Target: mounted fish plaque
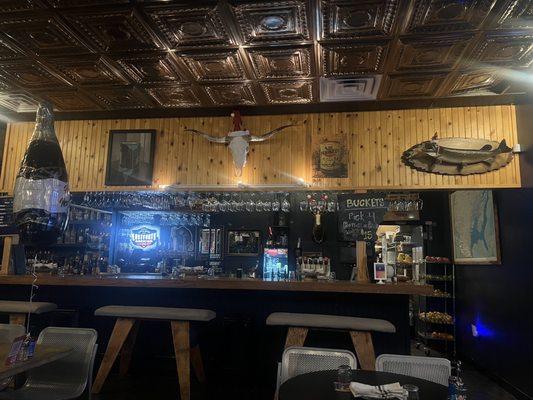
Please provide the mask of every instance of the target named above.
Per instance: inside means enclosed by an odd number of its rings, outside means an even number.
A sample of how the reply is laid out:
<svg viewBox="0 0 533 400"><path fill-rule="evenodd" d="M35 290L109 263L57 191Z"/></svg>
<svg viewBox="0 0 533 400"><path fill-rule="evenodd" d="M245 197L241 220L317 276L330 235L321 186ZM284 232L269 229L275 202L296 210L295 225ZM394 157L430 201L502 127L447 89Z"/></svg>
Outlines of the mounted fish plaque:
<svg viewBox="0 0 533 400"><path fill-rule="evenodd" d="M498 142L484 139L470 138L449 138L437 139L435 136L432 140L419 143L405 151L402 156L402 161L410 167L420 171L448 175L462 175L479 174L484 173L501 168L510 163L513 157L512 149L508 147L505 140Z"/></svg>

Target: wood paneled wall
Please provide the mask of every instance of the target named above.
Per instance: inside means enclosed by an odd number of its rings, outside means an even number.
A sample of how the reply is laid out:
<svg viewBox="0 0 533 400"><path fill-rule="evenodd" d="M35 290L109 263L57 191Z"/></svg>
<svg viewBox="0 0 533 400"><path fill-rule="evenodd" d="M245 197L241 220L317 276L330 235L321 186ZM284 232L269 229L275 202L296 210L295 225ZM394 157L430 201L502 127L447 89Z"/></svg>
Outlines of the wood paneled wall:
<svg viewBox="0 0 533 400"><path fill-rule="evenodd" d="M498 140L505 138L510 147L517 142L515 106L510 105L455 108L415 109L403 110L322 114L305 114L266 116L243 116L244 126L255 134L261 134L290 121L301 122L301 126L289 128L263 143L251 143L247 166L239 180L251 184L287 184L300 177L320 188L370 189L375 188L404 189L464 188L469 187L520 187L519 157L503 169L480 175L453 177L417 172L403 165L400 159L403 150L436 134L440 137L471 137ZM109 131L113 129L157 129L153 187L177 183L188 185L207 184L211 185L236 183L229 149L224 145L213 143L184 131L185 128L193 128L222 136L231 129L230 117L206 117L202 118L184 118L58 121L55 126L66 161L72 190L119 190L104 185ZM311 166L312 142L340 132L345 135L350 150L348 179L313 179ZM0 183L0 191L11 192L21 159L33 129L34 123L13 123L8 125Z"/></svg>

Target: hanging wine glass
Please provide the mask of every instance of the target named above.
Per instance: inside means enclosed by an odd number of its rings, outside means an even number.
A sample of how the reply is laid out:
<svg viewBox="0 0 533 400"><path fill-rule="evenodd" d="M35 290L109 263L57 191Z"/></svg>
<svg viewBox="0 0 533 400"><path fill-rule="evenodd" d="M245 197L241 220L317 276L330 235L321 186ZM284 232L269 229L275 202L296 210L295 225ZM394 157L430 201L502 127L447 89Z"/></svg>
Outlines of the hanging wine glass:
<svg viewBox="0 0 533 400"><path fill-rule="evenodd" d="M281 204L279 200L279 198L277 194L275 194L273 195L272 206L272 210L273 212L277 212L280 210Z"/></svg>
<svg viewBox="0 0 533 400"><path fill-rule="evenodd" d="M288 193L284 193L284 197L283 200L281 204L281 208L283 212L289 212L290 210L290 203L288 199L289 194Z"/></svg>

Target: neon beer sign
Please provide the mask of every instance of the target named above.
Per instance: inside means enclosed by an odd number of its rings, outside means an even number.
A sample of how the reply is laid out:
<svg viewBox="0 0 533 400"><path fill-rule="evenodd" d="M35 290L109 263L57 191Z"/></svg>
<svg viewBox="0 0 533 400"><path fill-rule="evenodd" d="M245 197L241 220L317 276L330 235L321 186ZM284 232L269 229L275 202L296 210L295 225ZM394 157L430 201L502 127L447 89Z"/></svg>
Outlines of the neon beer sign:
<svg viewBox="0 0 533 400"><path fill-rule="evenodd" d="M150 250L155 248L159 245L160 231L160 227L145 225L133 227L130 231L130 238L131 244L134 249L139 249L145 251Z"/></svg>

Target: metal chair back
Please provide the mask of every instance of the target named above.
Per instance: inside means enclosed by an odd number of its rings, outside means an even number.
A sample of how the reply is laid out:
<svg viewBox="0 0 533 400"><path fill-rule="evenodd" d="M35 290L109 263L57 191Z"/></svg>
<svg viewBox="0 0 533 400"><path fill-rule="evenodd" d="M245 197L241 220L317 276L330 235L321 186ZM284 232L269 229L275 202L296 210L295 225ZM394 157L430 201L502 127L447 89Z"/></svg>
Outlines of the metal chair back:
<svg viewBox="0 0 533 400"><path fill-rule="evenodd" d="M290 378L306 373L327 370L333 370L342 365L348 365L353 369L357 369L357 363L355 355L351 351L332 349L302 347L290 347L284 351L282 359L280 385Z"/></svg>
<svg viewBox="0 0 533 400"><path fill-rule="evenodd" d="M5 344L12 343L15 338L24 335L26 331L24 326L20 325L12 324L0 324L0 343Z"/></svg>
<svg viewBox="0 0 533 400"><path fill-rule="evenodd" d="M449 360L442 358L410 356L387 354L382 354L376 358L376 371L395 373L423 379L446 386L448 385L448 380L451 374L451 364Z"/></svg>
<svg viewBox="0 0 533 400"><path fill-rule="evenodd" d="M72 349L71 353L66 357L47 365L31 370L28 374L28 379L22 388L5 394L0 394L0 399L24 400L28 399L37 400L59 400L74 399L80 397L89 386L89 374L94 362L97 333L94 329L49 327L44 329L38 337L37 344L68 347Z"/></svg>

